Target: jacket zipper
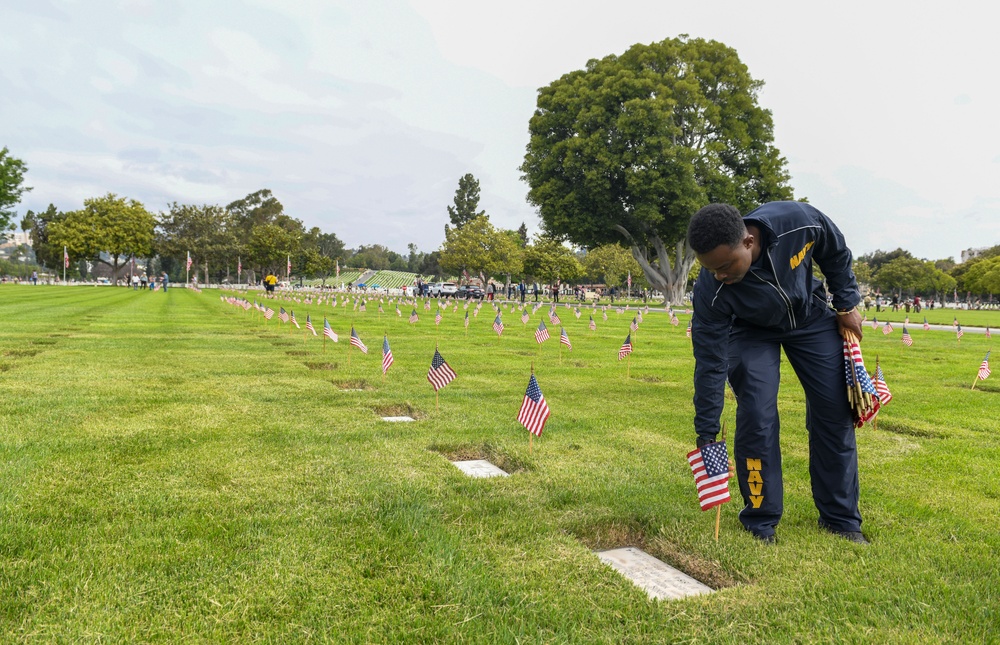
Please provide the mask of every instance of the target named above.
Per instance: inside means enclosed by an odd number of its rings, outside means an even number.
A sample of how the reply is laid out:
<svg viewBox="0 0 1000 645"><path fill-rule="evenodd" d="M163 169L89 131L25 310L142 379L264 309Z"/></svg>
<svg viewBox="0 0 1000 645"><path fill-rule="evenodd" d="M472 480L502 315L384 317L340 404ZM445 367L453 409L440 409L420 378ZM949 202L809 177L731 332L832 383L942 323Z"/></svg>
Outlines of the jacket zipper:
<svg viewBox="0 0 1000 645"><path fill-rule="evenodd" d="M771 286L776 290L785 304L792 330L797 328L797 322L793 313L791 301L783 290L778 282L777 276L775 271L775 282L773 283L760 277L756 272L752 271L751 272L754 276L761 281ZM770 248L766 252L773 271L775 266L770 254Z"/></svg>

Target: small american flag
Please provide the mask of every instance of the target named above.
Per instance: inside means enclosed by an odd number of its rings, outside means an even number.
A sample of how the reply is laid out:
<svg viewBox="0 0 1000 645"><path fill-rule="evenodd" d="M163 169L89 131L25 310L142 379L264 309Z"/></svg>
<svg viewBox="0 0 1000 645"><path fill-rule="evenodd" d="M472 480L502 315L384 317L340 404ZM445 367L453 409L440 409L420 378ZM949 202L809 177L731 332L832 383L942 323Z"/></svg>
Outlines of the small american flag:
<svg viewBox="0 0 1000 645"><path fill-rule="evenodd" d="M366 311L366 302L363 298L361 301L360 308L361 313Z"/></svg>
<svg viewBox="0 0 1000 645"><path fill-rule="evenodd" d="M730 475L726 445L724 441L707 444L691 452L687 456L694 478L697 490L700 507L704 511L730 501L728 482Z"/></svg>
<svg viewBox="0 0 1000 645"><path fill-rule="evenodd" d="M387 337L385 334L384 337L382 352L383 352L382 369L383 374L385 374L394 361L393 357Z"/></svg>
<svg viewBox="0 0 1000 645"><path fill-rule="evenodd" d="M187 252L186 269L189 271L192 265L192 259L190 255L190 251Z"/></svg>
<svg viewBox="0 0 1000 645"><path fill-rule="evenodd" d="M680 325L679 324L679 320L676 315L674 315L672 311L671 313L671 317L670 321L671 325L676 326Z"/></svg>
<svg viewBox="0 0 1000 645"><path fill-rule="evenodd" d="M311 318L309 314L307 314L306 329L311 332L312 332L314 336L317 336L317 333L311 321Z"/></svg>
<svg viewBox="0 0 1000 645"><path fill-rule="evenodd" d="M568 350L572 351L572 345L570 340L568 337L567 333L564 328L561 328L560 343L567 346Z"/></svg>
<svg viewBox="0 0 1000 645"><path fill-rule="evenodd" d="M368 350L367 346L363 343L357 334L353 326L352 325L350 339L350 344L357 347L362 353L367 354Z"/></svg>
<svg viewBox="0 0 1000 645"><path fill-rule="evenodd" d="M879 364L876 364L876 374L875 372L874 384L880 403L880 407L885 405L891 401L892 395L889 390L885 381L884 375Z"/></svg>
<svg viewBox="0 0 1000 645"><path fill-rule="evenodd" d="M432 383L433 387L437 391L445 386L453 380L456 375L440 354L436 348L427 377L428 381Z"/></svg>
<svg viewBox="0 0 1000 645"><path fill-rule="evenodd" d="M517 420L535 436L541 436L545 424L550 415L550 410L542 394L534 374L531 374L522 405L518 413Z"/></svg>
<svg viewBox="0 0 1000 645"><path fill-rule="evenodd" d="M990 349L985 356L979 368L978 373L978 378L981 380L985 380L991 373L988 361L991 351Z"/></svg>
<svg viewBox="0 0 1000 645"><path fill-rule="evenodd" d="M688 339L692 338L692 322L689 318L689 321L686 330L686 335Z"/></svg>
<svg viewBox="0 0 1000 645"><path fill-rule="evenodd" d="M638 327L638 323L636 318L634 316L633 319L630 324L630 330L633 332L637 331Z"/></svg>
<svg viewBox="0 0 1000 645"><path fill-rule="evenodd" d="M294 314L294 311L292 309L290 316L291 323L294 324L296 328L301 328L297 322L296 318Z"/></svg>
<svg viewBox="0 0 1000 645"><path fill-rule="evenodd" d="M554 325L559 325L561 324L561 320L559 316L555 313L553 311L550 315L550 322Z"/></svg>
<svg viewBox="0 0 1000 645"><path fill-rule="evenodd" d="M539 325L534 334L537 343L541 343L549 339L549 334L547 329L545 325L544 326L544 321L540 321Z"/></svg>
<svg viewBox="0 0 1000 645"><path fill-rule="evenodd" d="M397 305L395 309L395 310L397 317L401 317L401 311Z"/></svg>
<svg viewBox="0 0 1000 645"><path fill-rule="evenodd" d="M498 336L502 335L504 327L500 314L498 313L493 323L493 327L494 331L498 334Z"/></svg>
<svg viewBox="0 0 1000 645"><path fill-rule="evenodd" d="M990 329L987 325L985 333L985 337L986 339L990 339L991 338L991 334Z"/></svg>
<svg viewBox="0 0 1000 645"><path fill-rule="evenodd" d="M528 312L526 308L522 313L522 315L520 318L522 324L526 325L526 324L530 318L530 317Z"/></svg>
<svg viewBox="0 0 1000 645"><path fill-rule="evenodd" d="M608 319L607 311L605 309L602 314L602 319L603 321L607 321Z"/></svg>
<svg viewBox="0 0 1000 645"><path fill-rule="evenodd" d="M905 325L904 324L902 335L902 341L904 345L908 346L912 346L913 342L912 336L909 333Z"/></svg>
<svg viewBox="0 0 1000 645"><path fill-rule="evenodd" d="M287 312L285 311L283 307L279 307L279 319L283 322L289 322L289 316Z"/></svg>
<svg viewBox="0 0 1000 645"><path fill-rule="evenodd" d="M417 322L418 321L418 317L417 312L415 308L413 308L412 312L409 318L409 323L413 324Z"/></svg>
<svg viewBox="0 0 1000 645"><path fill-rule="evenodd" d="M574 313L576 318L579 319L581 316L582 315L580 310L578 309L580 308L575 308Z"/></svg>
<svg viewBox="0 0 1000 645"><path fill-rule="evenodd" d="M960 339L964 334L960 324L957 325L956 333L957 339Z"/></svg>
<svg viewBox="0 0 1000 645"><path fill-rule="evenodd" d="M925 316L924 318L923 325L923 329L926 331L930 329L930 326Z"/></svg>
<svg viewBox="0 0 1000 645"><path fill-rule="evenodd" d="M631 334L629 334L625 340L618 353L618 360L621 360L627 356L632 353Z"/></svg>
<svg viewBox="0 0 1000 645"><path fill-rule="evenodd" d="M378 309L378 313L380 314L385 313L381 304L379 304Z"/></svg>
<svg viewBox="0 0 1000 645"><path fill-rule="evenodd" d="M435 317L435 324L438 325L440 324L442 320L442 316L440 310L437 310Z"/></svg>
<svg viewBox="0 0 1000 645"><path fill-rule="evenodd" d="M591 331L595 331L596 329L596 324L594 320L592 314L590 317L589 323L589 327Z"/></svg>
<svg viewBox="0 0 1000 645"><path fill-rule="evenodd" d="M274 314L274 310L268 307L264 307L264 317L266 320L270 320L273 316Z"/></svg>
<svg viewBox="0 0 1000 645"><path fill-rule="evenodd" d="M635 318L639 324L643 322L643 315L641 311L638 311Z"/></svg>
<svg viewBox="0 0 1000 645"><path fill-rule="evenodd" d="M428 299L426 302L425 300L424 307L425 311L429 311L431 307L430 302Z"/></svg>
<svg viewBox="0 0 1000 645"><path fill-rule="evenodd" d="M324 316L324 336L330 338L334 342L338 342L338 335L334 331L330 325L327 318Z"/></svg>
<svg viewBox="0 0 1000 645"><path fill-rule="evenodd" d="M874 329L878 329L879 325L877 318L877 316L873 317L872 324L872 328Z"/></svg>
<svg viewBox="0 0 1000 645"><path fill-rule="evenodd" d="M882 331L884 335L888 335L892 333L893 329L891 322L887 322L883 327Z"/></svg>

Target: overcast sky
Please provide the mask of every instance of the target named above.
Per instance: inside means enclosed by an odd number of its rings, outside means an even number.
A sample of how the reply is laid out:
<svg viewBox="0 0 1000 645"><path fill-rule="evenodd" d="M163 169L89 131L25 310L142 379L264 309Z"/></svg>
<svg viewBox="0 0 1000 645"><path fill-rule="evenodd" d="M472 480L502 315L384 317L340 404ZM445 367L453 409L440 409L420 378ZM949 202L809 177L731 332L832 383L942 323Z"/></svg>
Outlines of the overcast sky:
<svg viewBox="0 0 1000 645"><path fill-rule="evenodd" d="M901 246L929 260L960 255L961 249L1000 244L1000 91L995 13L986 2L837 3L775 2L558 1L324 0L123 0L5 0L0 6L0 144L29 165L26 184L34 187L17 209L80 209L85 198L112 192L140 200L152 211L164 210L170 202L225 204L264 187L272 190L291 215L339 236L349 246L380 243L402 253L410 241L426 252L438 248L459 177L470 171L482 182L481 206L501 228L539 227L519 174L537 89L599 57L682 34L718 40L736 49L752 76L765 83L759 102L774 114L776 144L787 159L796 197L805 197L839 223L856 254Z"/></svg>

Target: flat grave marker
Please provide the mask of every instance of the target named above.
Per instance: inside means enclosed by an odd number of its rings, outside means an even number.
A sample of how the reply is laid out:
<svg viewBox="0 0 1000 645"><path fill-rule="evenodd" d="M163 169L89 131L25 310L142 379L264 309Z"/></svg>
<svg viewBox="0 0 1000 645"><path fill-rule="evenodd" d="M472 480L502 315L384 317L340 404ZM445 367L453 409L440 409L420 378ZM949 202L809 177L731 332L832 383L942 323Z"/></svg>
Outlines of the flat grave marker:
<svg viewBox="0 0 1000 645"><path fill-rule="evenodd" d="M598 558L609 565L646 592L654 599L679 599L687 596L705 594L714 592L711 588L635 547L622 548L595 552Z"/></svg>
<svg viewBox="0 0 1000 645"><path fill-rule="evenodd" d="M382 420L388 422L412 422L416 420L411 417L407 416L387 416L382 418Z"/></svg>
<svg viewBox="0 0 1000 645"><path fill-rule="evenodd" d="M452 462L457 468L471 477L478 478L487 478L501 476L509 476L509 474L487 460L468 460L466 461L460 461Z"/></svg>

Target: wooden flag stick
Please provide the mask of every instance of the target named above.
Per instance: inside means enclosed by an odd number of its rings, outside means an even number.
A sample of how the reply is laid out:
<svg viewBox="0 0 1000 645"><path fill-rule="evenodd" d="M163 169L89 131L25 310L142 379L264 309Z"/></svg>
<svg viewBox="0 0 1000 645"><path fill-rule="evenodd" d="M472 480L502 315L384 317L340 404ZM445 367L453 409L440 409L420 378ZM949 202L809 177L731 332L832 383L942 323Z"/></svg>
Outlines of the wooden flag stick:
<svg viewBox="0 0 1000 645"><path fill-rule="evenodd" d="M626 356L627 364L626 380L629 380L630 368L630 357L631 353L630 353Z"/></svg>
<svg viewBox="0 0 1000 645"><path fill-rule="evenodd" d="M533 451L533 440L534 434L529 431L529 456L531 456Z"/></svg>
<svg viewBox="0 0 1000 645"><path fill-rule="evenodd" d="M721 517L721 510L722 504L716 505L717 512L714 537L716 542L718 542ZM722 441L725 442L726 430L726 424L723 420L722 431ZM728 480L727 485L728 487Z"/></svg>

